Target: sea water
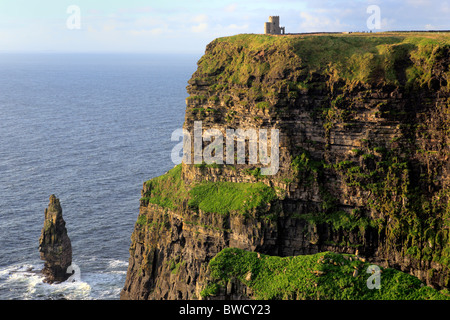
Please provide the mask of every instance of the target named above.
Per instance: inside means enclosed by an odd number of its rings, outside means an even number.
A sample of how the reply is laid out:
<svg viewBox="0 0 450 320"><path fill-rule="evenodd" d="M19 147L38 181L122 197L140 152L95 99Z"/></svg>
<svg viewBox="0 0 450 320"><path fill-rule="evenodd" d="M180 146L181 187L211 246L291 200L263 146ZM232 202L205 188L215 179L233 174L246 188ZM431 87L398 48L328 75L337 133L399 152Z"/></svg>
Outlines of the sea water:
<svg viewBox="0 0 450 320"><path fill-rule="evenodd" d="M171 133L183 125L187 82L195 70L199 56L190 55L112 54L0 54L0 299L118 299L125 280L129 254L130 238L139 210L140 193L143 182L172 168L171 151L177 142L171 142ZM73 264L79 271L77 277L61 284L45 284L40 273L44 263L39 258L38 243L44 220L44 212L51 194L55 194L60 200L73 250Z"/></svg>

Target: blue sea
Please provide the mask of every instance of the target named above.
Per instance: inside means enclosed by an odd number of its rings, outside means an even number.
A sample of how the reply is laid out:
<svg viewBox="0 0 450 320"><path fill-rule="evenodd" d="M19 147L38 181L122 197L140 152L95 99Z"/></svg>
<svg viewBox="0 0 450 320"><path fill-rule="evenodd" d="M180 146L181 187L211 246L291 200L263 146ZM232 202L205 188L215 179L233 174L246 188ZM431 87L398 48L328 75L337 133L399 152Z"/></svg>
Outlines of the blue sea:
<svg viewBox="0 0 450 320"><path fill-rule="evenodd" d="M101 54L0 54L0 299L117 299L124 284L128 265L130 238L139 210L140 192L144 181L162 174L174 166L169 153L177 143L170 140L172 132L183 125L187 82L195 70L199 56L191 55ZM80 270L74 282L50 285L42 282L43 261L39 258L38 243L44 220L44 212L51 194L55 194L60 200L73 250L73 265Z"/></svg>

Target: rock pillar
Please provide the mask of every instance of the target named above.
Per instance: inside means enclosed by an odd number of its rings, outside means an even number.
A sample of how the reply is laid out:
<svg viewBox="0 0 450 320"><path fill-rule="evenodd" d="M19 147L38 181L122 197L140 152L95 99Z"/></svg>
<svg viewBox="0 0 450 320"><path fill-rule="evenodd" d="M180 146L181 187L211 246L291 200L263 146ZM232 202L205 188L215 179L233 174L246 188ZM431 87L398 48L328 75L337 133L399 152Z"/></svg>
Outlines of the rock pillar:
<svg viewBox="0 0 450 320"><path fill-rule="evenodd" d="M53 195L51 195L49 204L47 209L45 209L45 217L44 224L39 241L39 246L40 258L45 261L44 267L42 271L45 277L44 282L50 283L61 282L65 281L71 275L66 273L67 269L72 264L72 251L71 242L67 234L64 220L62 216L62 209L59 200Z"/></svg>

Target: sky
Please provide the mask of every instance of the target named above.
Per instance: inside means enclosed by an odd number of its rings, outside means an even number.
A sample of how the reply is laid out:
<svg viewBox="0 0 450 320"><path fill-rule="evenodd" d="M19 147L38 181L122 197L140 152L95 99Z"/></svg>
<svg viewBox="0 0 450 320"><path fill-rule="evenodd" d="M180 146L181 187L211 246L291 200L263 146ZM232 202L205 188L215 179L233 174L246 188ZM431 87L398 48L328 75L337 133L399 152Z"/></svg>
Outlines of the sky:
<svg viewBox="0 0 450 320"><path fill-rule="evenodd" d="M205 46L215 38L244 33L263 33L265 21L272 15L280 15L280 26L286 26L286 33L314 32L369 31L368 20L372 17L373 11L367 12L368 8L374 5L379 8L378 27L372 31L407 30L450 30L450 0L271 0L157 0L0 0L0 52L90 52L163 53L191 53L198 54L204 52Z"/></svg>

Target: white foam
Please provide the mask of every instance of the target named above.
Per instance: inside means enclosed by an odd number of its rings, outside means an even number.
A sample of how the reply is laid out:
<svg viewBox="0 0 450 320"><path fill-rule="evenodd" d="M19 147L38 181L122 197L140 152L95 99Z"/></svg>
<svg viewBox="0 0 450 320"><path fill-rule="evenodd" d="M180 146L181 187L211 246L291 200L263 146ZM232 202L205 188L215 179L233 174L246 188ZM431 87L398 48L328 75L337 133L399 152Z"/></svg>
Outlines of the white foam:
<svg viewBox="0 0 450 320"><path fill-rule="evenodd" d="M25 264L27 265L14 265L0 269L0 279L7 278L13 274L19 272L25 273L33 270L35 266L34 266L30 264Z"/></svg>
<svg viewBox="0 0 450 320"><path fill-rule="evenodd" d="M74 281L72 282L65 282L57 284L48 284L41 282L36 285L35 289L40 291L36 294L42 293L50 297L60 298L64 299L73 300L84 300L93 299L90 295L91 291L91 287L88 283L81 281Z"/></svg>
<svg viewBox="0 0 450 320"><path fill-rule="evenodd" d="M107 261L106 269L98 272L83 272L83 268L80 269L77 264L73 263L71 268L76 271L68 280L62 283L49 284L43 282L44 278L41 272L43 265L15 265L0 269L0 288L5 292L10 292L2 299L60 299L79 300L102 299L118 299L125 280L126 270L128 262L121 260L112 260Z"/></svg>
<svg viewBox="0 0 450 320"><path fill-rule="evenodd" d="M21 293L20 297L15 297L21 299L86 299L91 299L90 294L91 288L89 284L76 277L70 282L66 282L55 284L43 283L44 277L40 272L40 268L38 266L26 265L17 265L8 267L0 271L0 276L4 282L2 286L4 288L9 288L16 292Z"/></svg>
<svg viewBox="0 0 450 320"><path fill-rule="evenodd" d="M115 259L108 261L108 266L113 269L118 268L125 268L125 270L128 266L128 261L118 260Z"/></svg>

